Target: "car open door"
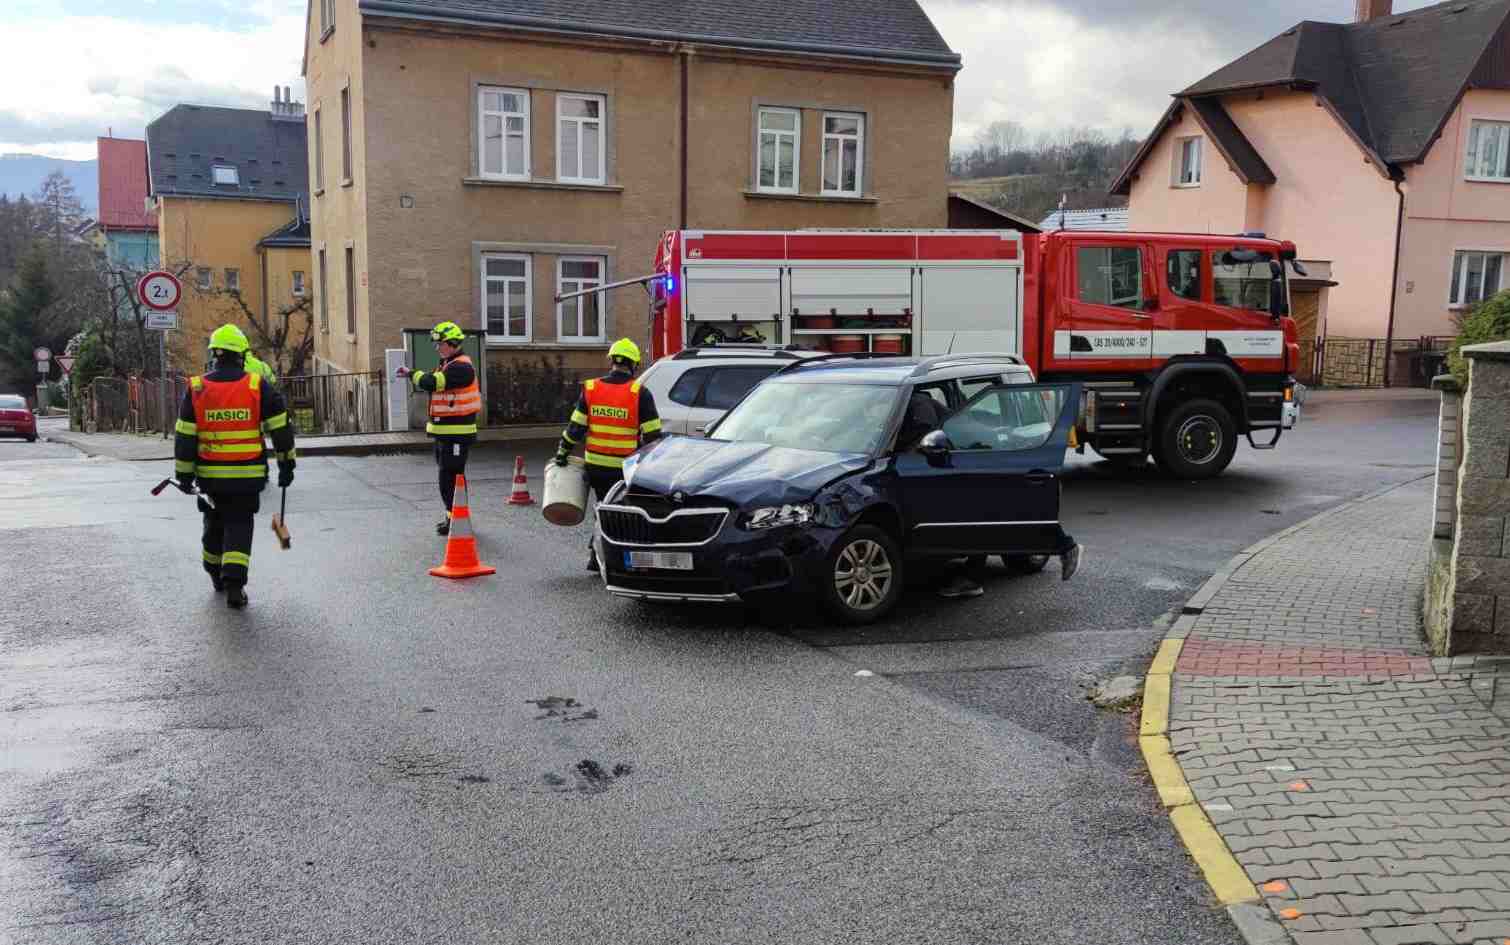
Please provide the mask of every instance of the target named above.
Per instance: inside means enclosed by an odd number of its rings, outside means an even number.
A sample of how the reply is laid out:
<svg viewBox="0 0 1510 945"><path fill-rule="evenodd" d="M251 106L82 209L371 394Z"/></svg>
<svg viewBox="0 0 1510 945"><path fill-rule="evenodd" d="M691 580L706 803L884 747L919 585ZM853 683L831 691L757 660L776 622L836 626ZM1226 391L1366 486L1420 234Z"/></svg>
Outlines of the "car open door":
<svg viewBox="0 0 1510 945"><path fill-rule="evenodd" d="M978 392L917 447L896 457L910 549L930 555L1003 554L1064 554L1073 543L1060 527L1060 477L1071 430L1078 414L1080 384L996 384Z"/></svg>

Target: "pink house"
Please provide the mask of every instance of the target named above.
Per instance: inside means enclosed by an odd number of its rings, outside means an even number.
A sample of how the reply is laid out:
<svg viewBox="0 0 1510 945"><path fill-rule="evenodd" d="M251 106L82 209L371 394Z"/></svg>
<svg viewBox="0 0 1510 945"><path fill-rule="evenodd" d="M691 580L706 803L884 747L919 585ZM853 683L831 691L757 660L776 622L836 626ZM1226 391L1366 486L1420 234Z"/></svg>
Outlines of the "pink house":
<svg viewBox="0 0 1510 945"><path fill-rule="evenodd" d="M1174 100L1112 189L1130 198L1130 229L1211 233L1260 230L1296 242L1313 278L1292 284L1293 302L1302 337L1406 340L1453 334L1451 314L1510 284L1510 109L1510 0L1455 0L1395 16L1390 0L1359 0L1355 23L1302 22L1174 96Z"/></svg>

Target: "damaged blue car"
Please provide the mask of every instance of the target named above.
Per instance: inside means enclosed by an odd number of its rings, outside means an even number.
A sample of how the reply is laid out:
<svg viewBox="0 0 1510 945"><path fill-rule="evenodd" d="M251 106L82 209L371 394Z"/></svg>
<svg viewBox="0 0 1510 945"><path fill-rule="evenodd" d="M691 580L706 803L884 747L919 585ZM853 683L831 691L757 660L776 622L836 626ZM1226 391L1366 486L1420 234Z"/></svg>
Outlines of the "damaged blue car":
<svg viewBox="0 0 1510 945"><path fill-rule="evenodd" d="M1065 580L1078 566L1079 548L1060 524L1060 473L1080 407L1079 384L1035 384L1030 370L1015 356L975 354L917 358L835 355L799 361L758 385L701 437L665 437L626 460L625 478L597 508L595 538L607 591L623 597L673 601L733 601L793 592L813 595L839 620L856 625L880 619L897 604L908 567L924 561L999 555L1018 571L1040 571L1052 556L1060 559Z"/></svg>

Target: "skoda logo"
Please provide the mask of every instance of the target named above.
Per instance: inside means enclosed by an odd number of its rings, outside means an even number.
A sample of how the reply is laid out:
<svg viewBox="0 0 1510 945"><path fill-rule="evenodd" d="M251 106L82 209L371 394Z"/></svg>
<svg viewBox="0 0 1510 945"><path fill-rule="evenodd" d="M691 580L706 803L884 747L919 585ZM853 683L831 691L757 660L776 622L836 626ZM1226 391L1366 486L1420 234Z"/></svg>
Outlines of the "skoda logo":
<svg viewBox="0 0 1510 945"><path fill-rule="evenodd" d="M685 497L682 492L679 491L672 494L671 498L674 503L679 504L683 503Z"/></svg>

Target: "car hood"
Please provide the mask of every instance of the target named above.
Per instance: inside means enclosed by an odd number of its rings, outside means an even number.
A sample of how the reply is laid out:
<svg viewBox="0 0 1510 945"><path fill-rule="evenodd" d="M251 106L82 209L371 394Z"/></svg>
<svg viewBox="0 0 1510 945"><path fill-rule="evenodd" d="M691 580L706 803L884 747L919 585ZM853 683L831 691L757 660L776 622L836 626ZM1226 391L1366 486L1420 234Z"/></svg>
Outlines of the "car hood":
<svg viewBox="0 0 1510 945"><path fill-rule="evenodd" d="M819 452L772 446L762 443L732 442L681 436L664 437L626 463L625 480L637 491L716 498L746 508L808 501L833 480L869 467L871 460L867 454Z"/></svg>

